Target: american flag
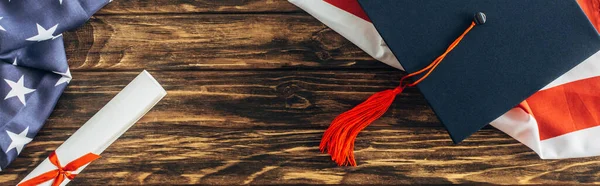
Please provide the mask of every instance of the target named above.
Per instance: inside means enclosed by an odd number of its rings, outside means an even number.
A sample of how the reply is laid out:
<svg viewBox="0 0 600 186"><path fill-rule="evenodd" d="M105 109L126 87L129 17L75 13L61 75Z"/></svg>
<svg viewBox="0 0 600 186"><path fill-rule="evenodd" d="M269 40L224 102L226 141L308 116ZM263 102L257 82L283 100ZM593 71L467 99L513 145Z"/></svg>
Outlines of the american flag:
<svg viewBox="0 0 600 186"><path fill-rule="evenodd" d="M91 15L107 4L110 0L0 0L0 62L0 99L0 122L0 170L4 169L21 153L23 149L35 136L42 127L45 121L49 116L66 86L71 81L71 76L65 53L62 32L76 28L89 19Z"/></svg>
<svg viewBox="0 0 600 186"><path fill-rule="evenodd" d="M600 155L600 136L596 134L600 133L600 97L598 93L600 89L600 52L598 52L523 102L521 107L514 108L491 123L491 125L506 133L535 151L543 159L553 159L583 157ZM393 56L379 35L368 17L362 9L357 0L289 0L355 44L376 59L394 67L402 70L401 62L380 56ZM600 30L600 0L576 0L597 30Z"/></svg>

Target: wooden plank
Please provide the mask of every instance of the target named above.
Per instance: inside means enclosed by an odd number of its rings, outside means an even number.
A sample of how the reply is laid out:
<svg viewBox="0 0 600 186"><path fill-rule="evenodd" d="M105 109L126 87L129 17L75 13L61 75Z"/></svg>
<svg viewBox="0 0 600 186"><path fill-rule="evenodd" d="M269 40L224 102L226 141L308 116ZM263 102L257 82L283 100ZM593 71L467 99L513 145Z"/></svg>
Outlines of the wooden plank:
<svg viewBox="0 0 600 186"><path fill-rule="evenodd" d="M169 93L146 118L154 122L166 122L182 125L197 125L224 128L246 129L251 127L256 128L305 128L310 129L321 126L327 126L335 116L361 102L375 92L394 87L402 74L394 72L338 71L315 72L311 71L179 71L175 72L151 72ZM58 128L76 129L105 104L135 76L138 72L73 72L74 79L63 95L50 120L60 124ZM376 125L402 127L414 126L441 127L435 116L418 90L410 87L403 95L399 97L389 111Z"/></svg>
<svg viewBox="0 0 600 186"><path fill-rule="evenodd" d="M99 15L110 14L162 14L209 13L288 13L303 12L301 10L286 0L198 0L194 1L184 0L155 0L151 1L137 0L129 0L125 1L114 1L98 12Z"/></svg>
<svg viewBox="0 0 600 186"><path fill-rule="evenodd" d="M465 183L549 184L600 183L597 177L599 158L586 158L563 160L541 160L528 148L495 129L485 128L461 144L453 145L418 90L411 88L398 98L388 114L361 133L356 144L359 167L338 167L317 149L321 135L333 117L357 104L373 93L396 85L402 74L374 60L352 44L313 18L284 0L159 0L151 2L133 0L112 2L81 28L64 34L69 61L75 78L63 96L44 128L20 156L0 177L0 185L14 185L66 139L143 69L150 69L170 94L135 126L105 152L102 158L86 169L72 184L78 185L197 184L231 185L236 184L428 184Z"/></svg>
<svg viewBox="0 0 600 186"><path fill-rule="evenodd" d="M116 16L97 16L77 30L64 34L66 48L72 71L137 70L145 69L154 70L216 70L293 69L346 69L351 68L392 70L392 68L374 60L354 45L309 15L135 15L118 15Z"/></svg>
<svg viewBox="0 0 600 186"><path fill-rule="evenodd" d="M287 71L226 71L202 72L183 71L179 72L151 72L168 91L169 95L119 140L104 153L102 158L89 167L75 180L74 184L88 185L147 184L300 184L304 183L383 184L442 183L533 183L543 184L590 183L599 181L597 177L577 176L597 174L600 158L542 161L528 148L495 129L484 129L459 145L453 145L446 132L442 129L418 92L412 89L398 99L388 114L360 135L356 144L359 167L338 167L325 155L319 153L317 147L323 131L335 115L368 97L372 92L394 86L400 74L389 72L343 71L321 72ZM42 131L0 178L0 185L14 185L107 102L137 74L132 72L75 72L73 80Z"/></svg>
<svg viewBox="0 0 600 186"><path fill-rule="evenodd" d="M103 158L96 161L74 180L74 185L126 185L149 184L167 185L176 184L216 184L221 185L254 184L268 184L272 185L289 184L432 184L465 183L542 184L591 183L600 181L597 176L584 176L597 174L599 158L591 158L560 160L539 160L533 152L521 144L498 131L487 129L479 132L459 145L452 145L444 130L432 128L420 128L370 127L359 136L356 153L359 167L338 167L324 154L320 154L317 148L323 128L305 129L228 129L150 121L137 124L103 154ZM61 123L49 122L47 126L0 178L0 185L13 185L40 162L75 129L62 129L52 127Z"/></svg>

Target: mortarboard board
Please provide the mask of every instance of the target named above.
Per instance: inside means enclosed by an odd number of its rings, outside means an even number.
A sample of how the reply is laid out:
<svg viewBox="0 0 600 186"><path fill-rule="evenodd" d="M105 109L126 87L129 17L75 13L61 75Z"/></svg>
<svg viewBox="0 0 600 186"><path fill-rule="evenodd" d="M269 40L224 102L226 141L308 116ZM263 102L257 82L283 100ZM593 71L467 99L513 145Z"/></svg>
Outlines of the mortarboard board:
<svg viewBox="0 0 600 186"><path fill-rule="evenodd" d="M416 85L421 91L455 143L460 142L509 110L546 85L600 50L600 37L575 0L549 1L545 0L385 0L358 0L380 34L407 72L422 78L414 78L415 82L408 85ZM325 134L321 143L321 150L327 150L338 164L355 164L352 151L355 137L361 130L384 113L395 97L406 85L401 84L398 88L377 93L366 101L335 119ZM485 12L477 16L486 23L475 26L473 16L476 12ZM420 70L430 65L425 76Z"/></svg>

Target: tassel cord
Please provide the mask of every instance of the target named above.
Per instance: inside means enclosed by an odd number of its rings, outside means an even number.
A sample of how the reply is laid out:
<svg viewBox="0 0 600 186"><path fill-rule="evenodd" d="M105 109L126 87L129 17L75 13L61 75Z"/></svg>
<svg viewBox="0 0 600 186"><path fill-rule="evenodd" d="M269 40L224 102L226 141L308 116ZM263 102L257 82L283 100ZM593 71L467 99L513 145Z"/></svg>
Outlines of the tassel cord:
<svg viewBox="0 0 600 186"><path fill-rule="evenodd" d="M449 46L444 53L435 59L432 63L420 70L409 74L401 78L399 86L393 89L389 89L375 94L370 97L365 101L349 111L343 113L334 119L324 134L320 144L320 148L321 152L326 152L331 155L331 159L341 166L351 165L356 167L356 162L354 154L354 147L356 138L361 131L384 114L389 108L397 95L401 94L406 87L412 87L417 85L429 76L433 71L443 60L460 42L470 31L477 23L472 22L470 26L453 42ZM422 74L422 76L414 82L405 84L408 78L415 77Z"/></svg>

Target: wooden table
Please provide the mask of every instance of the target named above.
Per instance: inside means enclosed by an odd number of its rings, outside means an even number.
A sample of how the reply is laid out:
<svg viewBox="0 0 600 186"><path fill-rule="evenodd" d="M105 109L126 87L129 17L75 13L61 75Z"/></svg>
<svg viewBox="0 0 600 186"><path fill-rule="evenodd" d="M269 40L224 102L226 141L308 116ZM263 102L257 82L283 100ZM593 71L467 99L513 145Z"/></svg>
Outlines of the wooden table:
<svg viewBox="0 0 600 186"><path fill-rule="evenodd" d="M498 130L487 127L460 144L454 145L419 92L413 88L397 99L388 113L359 135L356 145L358 167L338 167L318 150L319 139L333 117L359 103L373 93L396 85L402 73L374 60L352 44L301 10L284 0L207 0L199 1L177 0L123 0L114 2L103 9L81 28L64 34L69 62L74 78L61 98L54 112L33 142L27 146L14 163L0 174L0 185L14 185L94 114L143 69L149 70L168 91L169 95L106 151L74 181L72 185L169 184L211 184L226 185L249 184L355 184L474 183L547 184L592 183L600 181L600 157L562 160L540 160L534 152Z"/></svg>

